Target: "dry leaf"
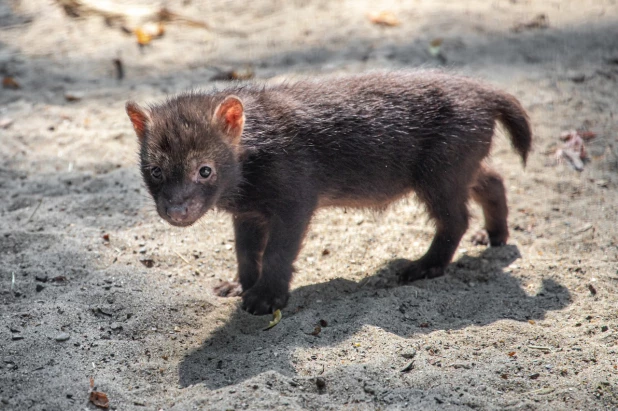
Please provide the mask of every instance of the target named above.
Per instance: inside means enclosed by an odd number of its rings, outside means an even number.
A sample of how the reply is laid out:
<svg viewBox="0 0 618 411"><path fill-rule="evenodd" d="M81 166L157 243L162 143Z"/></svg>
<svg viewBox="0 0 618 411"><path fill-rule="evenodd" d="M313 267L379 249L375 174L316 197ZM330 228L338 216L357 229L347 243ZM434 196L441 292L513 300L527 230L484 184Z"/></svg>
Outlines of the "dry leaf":
<svg viewBox="0 0 618 411"><path fill-rule="evenodd" d="M548 17L544 14L539 14L528 22L515 25L512 30L516 32L520 32L529 29L545 29L549 27L549 22Z"/></svg>
<svg viewBox="0 0 618 411"><path fill-rule="evenodd" d="M221 71L213 76L210 80L213 81L223 81L244 80L248 80L253 78L255 74L253 70L249 67L245 68L246 69L235 70Z"/></svg>
<svg viewBox="0 0 618 411"><path fill-rule="evenodd" d="M314 336L318 336L319 335L321 331L321 327L319 326L315 326L314 330L310 333L310 334Z"/></svg>
<svg viewBox="0 0 618 411"><path fill-rule="evenodd" d="M21 88L20 84L12 77L10 76L5 76L3 79L2 84L4 88L9 89L17 89Z"/></svg>
<svg viewBox="0 0 618 411"><path fill-rule="evenodd" d="M269 322L269 325L263 330L265 331L270 329L277 325L280 321L282 317L282 314L280 309L277 309L273 314L273 320Z"/></svg>
<svg viewBox="0 0 618 411"><path fill-rule="evenodd" d="M96 391L91 391L89 400L96 406L102 408L106 408L106 410L109 406L109 400L106 394L105 393Z"/></svg>
<svg viewBox="0 0 618 411"><path fill-rule="evenodd" d="M571 130L561 134L560 139L564 142L563 147L556 151L555 155L558 160L566 159L576 171L583 171L584 165L584 161L587 157L584 141L588 141L596 137L595 132Z"/></svg>
<svg viewBox="0 0 618 411"><path fill-rule="evenodd" d="M534 325L537 323L533 320L528 320L529 324Z"/></svg>
<svg viewBox="0 0 618 411"><path fill-rule="evenodd" d="M392 27L400 25L400 21L392 12L388 11L381 11L379 12L372 12L368 14L368 17L371 22L378 25Z"/></svg>
<svg viewBox="0 0 618 411"><path fill-rule="evenodd" d="M508 356L512 357L516 356L516 352L514 351L511 352L510 353L509 351Z"/></svg>

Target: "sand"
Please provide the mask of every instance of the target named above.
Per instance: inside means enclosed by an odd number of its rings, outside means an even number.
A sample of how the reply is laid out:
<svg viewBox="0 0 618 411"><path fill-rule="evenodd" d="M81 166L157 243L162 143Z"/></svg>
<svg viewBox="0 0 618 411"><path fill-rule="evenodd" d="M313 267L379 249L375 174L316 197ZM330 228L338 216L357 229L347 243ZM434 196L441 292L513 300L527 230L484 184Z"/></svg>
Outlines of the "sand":
<svg viewBox="0 0 618 411"><path fill-rule="evenodd" d="M345 409L545 409L617 409L618 403L618 8L615 0L577 1L506 0L434 1L167 1L169 10L210 23L210 30L173 22L165 25L165 35L140 50L134 37L97 15L70 17L54 1L20 1L0 2L0 75L13 77L20 89L0 88L0 410L89 410L90 377L114 410ZM381 213L336 209L321 210L315 217L297 262L291 299L278 326L262 332L270 319L241 312L239 300L214 297L210 288L235 273L234 242L229 215L212 212L190 229L170 228L156 214L138 173L135 136L124 112L125 101L154 102L189 88L212 89L211 78L222 70L254 71L256 81L278 81L376 69L436 66L482 79L516 95L529 112L535 132L535 148L525 169L499 132L490 162L504 175L510 200L510 245L493 249L472 245L468 239L482 224L481 211L473 205L470 228L445 276L399 287L395 272L400 260L420 257L434 233L418 203L409 198ZM597 136L586 144L589 159L581 173L555 158L561 132L573 129L592 130ZM383 27L370 23L367 12L390 10L400 21L399 27ZM550 27L523 27L543 13ZM114 59L123 61L124 79L117 80ZM429 51L431 41L443 38L437 57ZM311 335L321 320L321 332Z"/></svg>

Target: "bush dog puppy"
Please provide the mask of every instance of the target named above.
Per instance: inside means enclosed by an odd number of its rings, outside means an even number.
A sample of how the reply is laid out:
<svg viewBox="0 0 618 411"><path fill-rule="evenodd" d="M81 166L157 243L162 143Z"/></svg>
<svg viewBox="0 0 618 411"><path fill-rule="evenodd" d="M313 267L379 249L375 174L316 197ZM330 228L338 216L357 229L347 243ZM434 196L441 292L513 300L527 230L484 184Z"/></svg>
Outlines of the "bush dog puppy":
<svg viewBox="0 0 618 411"><path fill-rule="evenodd" d="M242 295L243 309L257 315L268 314L287 305L294 263L313 214L318 207L332 206L381 208L413 191L425 206L436 227L436 234L426 254L409 264L399 275L402 282L442 276L468 226L468 198L475 199L483 209L487 242L492 246L504 245L508 236L506 194L501 177L483 163L483 159L489 155L496 119L508 130L514 148L525 163L531 146L531 132L525 111L513 96L469 79L433 71L396 71L354 75L270 86L238 85L221 91L185 93L147 109L129 101L125 107L139 140L142 175L160 216L174 226L189 227L214 206L233 215L239 282L225 282L214 290L220 295Z"/></svg>

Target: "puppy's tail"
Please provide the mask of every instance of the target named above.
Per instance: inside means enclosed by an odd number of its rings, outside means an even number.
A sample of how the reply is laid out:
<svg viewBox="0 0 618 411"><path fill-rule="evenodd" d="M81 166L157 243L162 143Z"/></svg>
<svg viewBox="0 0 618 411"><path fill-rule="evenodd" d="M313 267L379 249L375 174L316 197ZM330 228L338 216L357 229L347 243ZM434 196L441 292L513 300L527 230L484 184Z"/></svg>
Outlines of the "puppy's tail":
<svg viewBox="0 0 618 411"><path fill-rule="evenodd" d="M510 136L511 142L514 148L520 155L525 167L532 143L532 133L528 117L525 110L516 98L509 94L503 92L499 92L495 97L495 106L497 110L497 118L506 128Z"/></svg>

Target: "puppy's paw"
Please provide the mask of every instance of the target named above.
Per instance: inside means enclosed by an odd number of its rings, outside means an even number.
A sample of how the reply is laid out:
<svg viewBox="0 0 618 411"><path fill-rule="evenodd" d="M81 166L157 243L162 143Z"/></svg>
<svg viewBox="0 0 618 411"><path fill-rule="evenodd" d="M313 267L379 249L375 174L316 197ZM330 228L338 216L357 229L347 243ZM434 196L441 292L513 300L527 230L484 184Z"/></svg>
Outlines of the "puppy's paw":
<svg viewBox="0 0 618 411"><path fill-rule="evenodd" d="M489 236L486 230L479 230L471 236L470 241L471 241L473 245L489 245Z"/></svg>
<svg viewBox="0 0 618 411"><path fill-rule="evenodd" d="M234 297L241 296L243 290L241 284L237 282L228 281L224 281L219 284L213 288L214 293L218 296L223 297Z"/></svg>
<svg viewBox="0 0 618 411"><path fill-rule="evenodd" d="M469 240L475 245L488 245L492 247L497 247L501 246L506 245L508 236L508 231L504 232L502 231L495 233L490 234L485 230L478 230Z"/></svg>
<svg viewBox="0 0 618 411"><path fill-rule="evenodd" d="M289 298L289 292L286 290L275 290L257 284L242 295L243 299L242 308L246 311L254 315L262 315L271 314L278 309L281 309L285 307Z"/></svg>
<svg viewBox="0 0 618 411"><path fill-rule="evenodd" d="M399 282L405 284L414 281L424 279L429 279L438 277L444 275L445 271L445 266L429 266L425 265L422 261L418 260L412 262L404 269L399 273Z"/></svg>

